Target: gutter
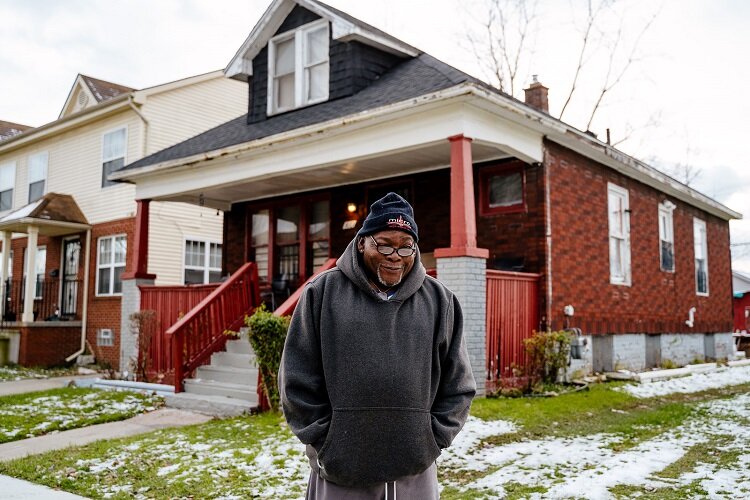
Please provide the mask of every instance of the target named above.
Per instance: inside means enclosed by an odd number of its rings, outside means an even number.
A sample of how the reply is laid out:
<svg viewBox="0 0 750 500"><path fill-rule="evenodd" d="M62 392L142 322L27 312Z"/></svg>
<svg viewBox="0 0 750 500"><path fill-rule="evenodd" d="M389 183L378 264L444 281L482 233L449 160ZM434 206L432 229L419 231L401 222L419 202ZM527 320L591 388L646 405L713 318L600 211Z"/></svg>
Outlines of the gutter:
<svg viewBox="0 0 750 500"><path fill-rule="evenodd" d="M143 122L143 126L141 130L141 152L140 157L142 158L146 156L148 144L148 134L149 122L138 108L134 103L134 99L132 93L128 98L127 102L128 106L132 109L141 120Z"/></svg>
<svg viewBox="0 0 750 500"><path fill-rule="evenodd" d="M89 292L90 259L91 247L91 229L89 228L86 233L86 241L83 294L82 319L81 328L81 342L79 350L67 357L65 360L69 362L85 352L87 321L87 315Z"/></svg>

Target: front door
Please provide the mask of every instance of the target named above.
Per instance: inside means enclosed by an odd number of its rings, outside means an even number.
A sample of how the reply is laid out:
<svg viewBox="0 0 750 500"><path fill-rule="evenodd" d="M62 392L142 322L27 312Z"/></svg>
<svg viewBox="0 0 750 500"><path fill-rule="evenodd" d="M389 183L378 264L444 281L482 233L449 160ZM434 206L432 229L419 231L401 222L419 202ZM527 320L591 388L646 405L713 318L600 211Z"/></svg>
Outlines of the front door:
<svg viewBox="0 0 750 500"><path fill-rule="evenodd" d="M63 249L62 277L61 294L61 316L74 317L77 312L77 305L78 287L79 283L78 276L81 246L81 242L80 238L64 240Z"/></svg>

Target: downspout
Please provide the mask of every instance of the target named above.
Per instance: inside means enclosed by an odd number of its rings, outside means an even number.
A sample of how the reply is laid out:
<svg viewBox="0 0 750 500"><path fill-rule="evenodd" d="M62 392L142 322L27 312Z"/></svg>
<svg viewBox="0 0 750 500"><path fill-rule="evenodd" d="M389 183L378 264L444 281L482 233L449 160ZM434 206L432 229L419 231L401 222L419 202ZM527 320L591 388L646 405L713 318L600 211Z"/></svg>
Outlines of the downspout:
<svg viewBox="0 0 750 500"><path fill-rule="evenodd" d="M547 302L546 307L547 327L548 331L551 327L552 295L552 237L551 218L550 195L550 164L546 147L544 151L543 163L545 184L545 229L546 251L546 264L547 270L546 274L547 288Z"/></svg>
<svg viewBox="0 0 750 500"><path fill-rule="evenodd" d="M141 119L143 123L143 127L141 131L141 152L140 157L142 158L146 156L148 143L147 144L149 122L142 113L135 105L133 102L133 98L132 93L128 98L128 105L137 115Z"/></svg>
<svg viewBox="0 0 750 500"><path fill-rule="evenodd" d="M89 293L90 262L91 240L91 229L89 228L86 233L86 241L85 260L84 275L83 298L82 314L81 335L81 342L80 349L65 359L67 363L85 352L87 321L87 310Z"/></svg>

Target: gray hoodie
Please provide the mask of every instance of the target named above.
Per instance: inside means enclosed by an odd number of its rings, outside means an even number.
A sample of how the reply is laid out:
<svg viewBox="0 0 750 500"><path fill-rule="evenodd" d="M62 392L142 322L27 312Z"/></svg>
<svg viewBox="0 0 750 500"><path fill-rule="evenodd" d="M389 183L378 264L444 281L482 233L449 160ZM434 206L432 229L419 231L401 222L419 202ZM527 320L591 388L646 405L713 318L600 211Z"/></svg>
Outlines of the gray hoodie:
<svg viewBox="0 0 750 500"><path fill-rule="evenodd" d="M465 422L476 388L462 334L462 315L458 300L446 287L426 274L417 252L415 265L389 301L379 297L370 285L358 256L355 237L338 261L336 268L321 274L306 287L292 318L280 368L279 383L283 412L293 432L306 445L312 467L325 479L345 486L364 486L420 473L433 463L442 449L448 447Z"/></svg>

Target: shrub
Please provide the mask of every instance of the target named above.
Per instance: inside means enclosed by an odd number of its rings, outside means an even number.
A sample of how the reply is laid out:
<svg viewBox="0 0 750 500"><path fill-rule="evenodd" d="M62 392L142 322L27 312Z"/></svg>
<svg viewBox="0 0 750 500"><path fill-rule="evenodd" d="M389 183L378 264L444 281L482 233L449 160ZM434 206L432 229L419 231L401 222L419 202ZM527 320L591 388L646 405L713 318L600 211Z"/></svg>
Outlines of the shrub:
<svg viewBox="0 0 750 500"><path fill-rule="evenodd" d="M152 310L141 310L130 315L130 327L131 333L137 337L138 352L137 359L131 359L135 380L150 382L148 370L151 365L151 348L152 340L156 332L156 313Z"/></svg>
<svg viewBox="0 0 750 500"><path fill-rule="evenodd" d="M261 386L271 408L275 412L279 407L279 393L277 379L282 353L290 321L290 316L279 317L266 310L265 305L261 304L251 316L246 316L245 323L249 328L248 338L255 353L261 377Z"/></svg>
<svg viewBox="0 0 750 500"><path fill-rule="evenodd" d="M548 331L546 332L535 332L532 337L524 340L524 348L528 356L528 363L527 370L529 389L534 385L545 384L553 384L557 382L561 371L567 366L569 359L571 336L569 332L561 331Z"/></svg>

